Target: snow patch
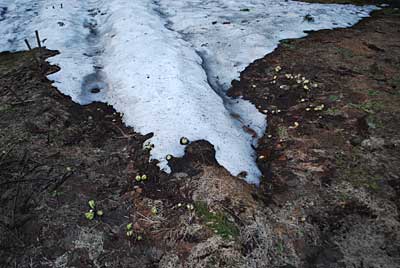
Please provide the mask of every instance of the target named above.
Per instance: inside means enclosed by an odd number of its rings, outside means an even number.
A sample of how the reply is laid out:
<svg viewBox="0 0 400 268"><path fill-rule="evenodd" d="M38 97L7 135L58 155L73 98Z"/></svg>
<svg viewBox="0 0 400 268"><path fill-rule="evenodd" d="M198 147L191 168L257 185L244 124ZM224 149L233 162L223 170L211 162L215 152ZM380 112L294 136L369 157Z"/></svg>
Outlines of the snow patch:
<svg viewBox="0 0 400 268"><path fill-rule="evenodd" d="M34 30L39 30L47 48L59 50L60 54L50 59L50 63L61 66L61 71L49 76L56 87L75 101L82 104L98 101L108 102L123 114L126 124L143 134L155 133L149 141L155 145L150 157L158 160L160 168L169 171L166 155L183 156L185 147L179 143L181 137L186 137L191 141L206 140L215 146L217 161L235 176L244 171L247 173L246 181L258 184L261 174L255 162L254 147L265 129L265 117L250 103L241 99L230 99L225 94L231 83L248 64L272 51L282 39L303 37L305 30L316 30L350 26L369 14L375 7L357 7L349 5L324 5L275 0L183 0L179 1L173 0L92 0L86 1L72 0L62 3L54 0L20 1L0 0L0 50L10 50L15 51L24 49L24 39L31 36ZM308 21L303 18L309 13L315 21Z"/></svg>

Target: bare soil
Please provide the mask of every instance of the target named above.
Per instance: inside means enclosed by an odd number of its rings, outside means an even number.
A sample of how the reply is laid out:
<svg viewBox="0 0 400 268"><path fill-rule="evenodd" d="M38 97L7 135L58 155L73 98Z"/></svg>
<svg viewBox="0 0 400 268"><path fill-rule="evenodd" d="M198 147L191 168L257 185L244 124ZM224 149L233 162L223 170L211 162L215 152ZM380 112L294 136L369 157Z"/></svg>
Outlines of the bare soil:
<svg viewBox="0 0 400 268"><path fill-rule="evenodd" d="M258 164L264 175L260 187L246 184L242 179L234 177L216 163L214 149L208 142L200 141L189 144L184 158L171 160L172 174L160 173L155 161L149 162L149 150L142 145L152 134L140 135L124 125L119 114L111 107L101 103L79 106L52 87L45 75L58 70L44 62L41 71L34 59L39 52L0 53L0 267L343 267L400 267L400 123L400 11L387 7L352 28L313 32L303 39L282 41L277 50L252 64L241 73L240 81L233 81L230 96L242 96L255 104L261 112L268 114L268 130L258 146ZM101 210L103 215L90 220L84 216L90 209L88 201L95 200L94 212ZM46 51L44 57L50 57L57 52ZM138 175L146 175L146 180L136 181Z"/></svg>

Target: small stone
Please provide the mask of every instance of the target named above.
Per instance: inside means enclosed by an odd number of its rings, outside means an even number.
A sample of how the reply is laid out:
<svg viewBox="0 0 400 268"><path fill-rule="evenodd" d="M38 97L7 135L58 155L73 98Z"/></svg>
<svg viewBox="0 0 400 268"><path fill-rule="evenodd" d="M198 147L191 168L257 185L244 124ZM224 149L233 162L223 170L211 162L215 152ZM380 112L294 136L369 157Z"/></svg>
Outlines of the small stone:
<svg viewBox="0 0 400 268"><path fill-rule="evenodd" d="M375 150L383 147L385 143L385 140L382 138L369 137L371 138L367 139L366 139L361 142L361 146L364 148L372 150Z"/></svg>

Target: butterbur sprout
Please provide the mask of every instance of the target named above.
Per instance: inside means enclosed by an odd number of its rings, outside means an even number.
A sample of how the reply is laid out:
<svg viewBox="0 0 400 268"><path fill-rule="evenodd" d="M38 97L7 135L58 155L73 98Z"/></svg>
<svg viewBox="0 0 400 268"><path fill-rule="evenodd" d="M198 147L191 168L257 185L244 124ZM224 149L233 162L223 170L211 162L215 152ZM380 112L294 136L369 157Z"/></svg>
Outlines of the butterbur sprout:
<svg viewBox="0 0 400 268"><path fill-rule="evenodd" d="M141 177L141 181L142 179L143 181L148 179L147 175L143 174Z"/></svg>
<svg viewBox="0 0 400 268"><path fill-rule="evenodd" d="M90 208L93 209L95 208L95 201L94 200L90 200L88 203Z"/></svg>
<svg viewBox="0 0 400 268"><path fill-rule="evenodd" d="M152 207L151 209L151 213L154 215L155 215L159 212L158 211L156 207Z"/></svg>
<svg viewBox="0 0 400 268"><path fill-rule="evenodd" d="M86 219L91 220L95 219L94 218L94 214L93 210L89 210L91 211L85 213L85 215Z"/></svg>
<svg viewBox="0 0 400 268"><path fill-rule="evenodd" d="M182 145L186 145L189 144L189 140L185 137L182 137L180 140L180 144Z"/></svg>
<svg viewBox="0 0 400 268"><path fill-rule="evenodd" d="M142 177L139 175L138 174L135 178L136 181L139 182L141 181Z"/></svg>
<svg viewBox="0 0 400 268"><path fill-rule="evenodd" d="M172 159L172 155L168 154L166 157L166 160L170 161Z"/></svg>

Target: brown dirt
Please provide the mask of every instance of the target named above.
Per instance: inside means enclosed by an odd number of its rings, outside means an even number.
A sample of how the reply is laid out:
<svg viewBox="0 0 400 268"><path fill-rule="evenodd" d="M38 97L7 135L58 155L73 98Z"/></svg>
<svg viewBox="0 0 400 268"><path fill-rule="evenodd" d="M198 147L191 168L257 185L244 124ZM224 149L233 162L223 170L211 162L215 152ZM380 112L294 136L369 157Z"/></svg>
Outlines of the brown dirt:
<svg viewBox="0 0 400 268"><path fill-rule="evenodd" d="M300 40L284 40L275 52L255 62L241 74L240 82L234 80L230 95L242 96L255 104L260 110L268 115L268 130L258 146L259 164L264 176L259 195L269 207L285 211L288 204L303 219L318 235L318 240L300 239L296 245L286 237L285 243L303 256L299 264L312 267L363 267L368 263L372 267L398 267L400 254L399 195L400 156L398 152L400 137L400 83L400 11L392 9L385 9L349 29L315 32Z"/></svg>
<svg viewBox="0 0 400 268"><path fill-rule="evenodd" d="M143 142L152 135L143 136L126 127L112 107L99 103L82 106L76 104L52 87L44 75L57 69L46 64L43 73L39 72L33 57L38 52L0 53L0 223L0 267L400 267L400 153L399 115L400 87L400 11L386 8L352 28L314 32L304 39L283 41L277 50L252 64L241 75L241 79L232 83L231 96L243 96L268 115L268 131L260 141L258 164L264 175L260 188L256 188L231 175L216 163L212 146L204 141L193 142L187 147L185 158L170 160L174 172L168 175L159 171L155 162L149 162L149 151L143 148ZM97 209L103 211L105 215L89 220L85 218L89 200L95 200ZM147 174L148 180L138 182L134 179L137 175ZM127 236L127 223L132 223L132 236ZM289 80L284 74L301 75ZM46 58L55 54L50 51L46 51Z"/></svg>

